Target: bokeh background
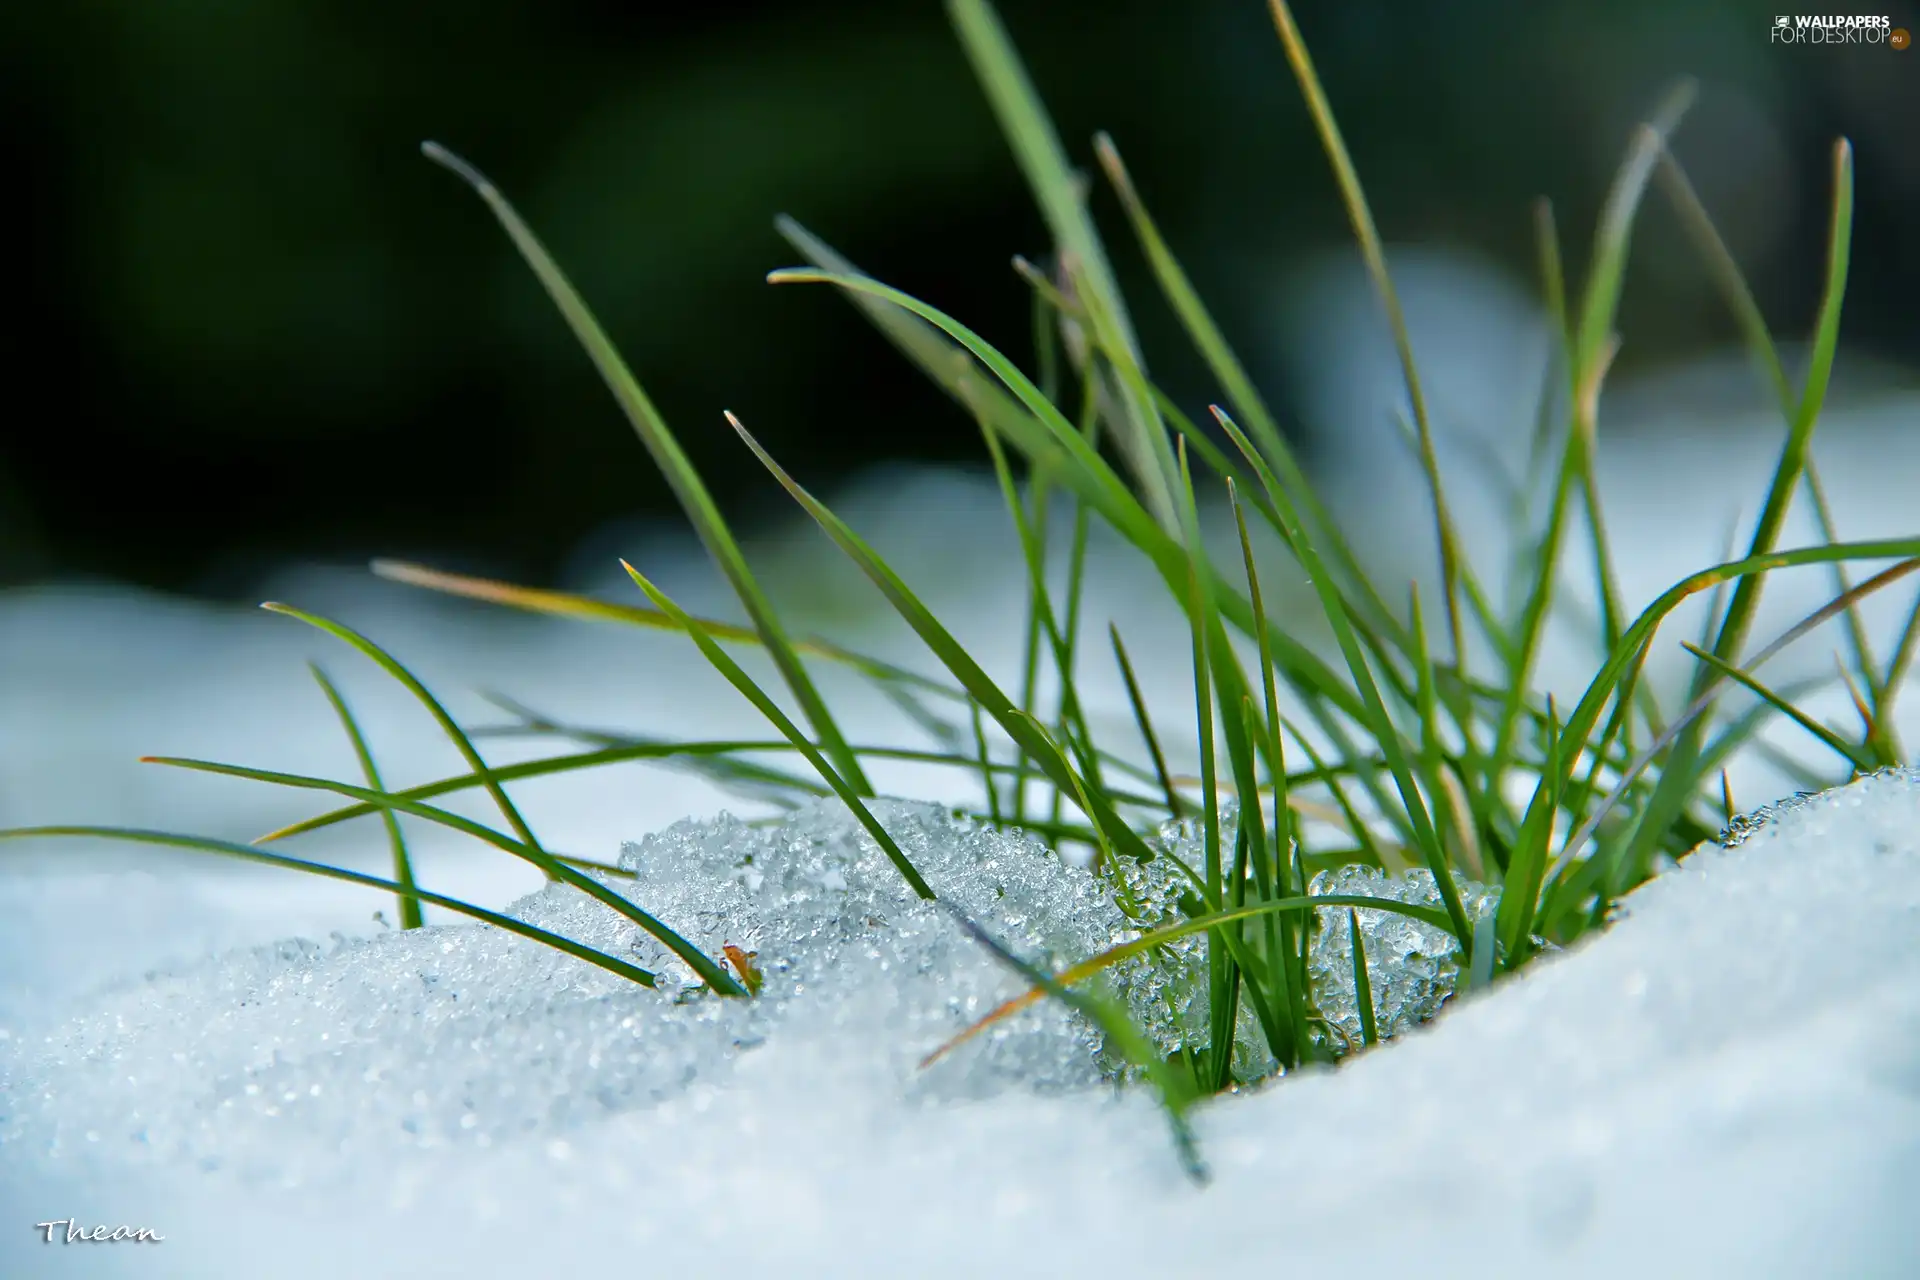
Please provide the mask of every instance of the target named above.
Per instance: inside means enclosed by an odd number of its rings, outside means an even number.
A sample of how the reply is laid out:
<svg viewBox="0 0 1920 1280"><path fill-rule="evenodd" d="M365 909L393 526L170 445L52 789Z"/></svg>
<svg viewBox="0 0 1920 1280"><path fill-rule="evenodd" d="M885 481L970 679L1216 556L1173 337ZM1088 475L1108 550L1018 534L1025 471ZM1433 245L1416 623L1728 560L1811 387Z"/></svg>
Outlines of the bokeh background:
<svg viewBox="0 0 1920 1280"><path fill-rule="evenodd" d="M1007 260L1046 251L1044 231L936 0L659 5L572 0L393 5L366 0L88 1L0 7L0 107L13 251L8 425L0 436L0 582L98 576L228 600L281 563L403 554L540 581L561 576L596 532L673 518L672 500L561 324L478 201L416 151L426 137L465 153L515 199L586 293L736 520L785 507L718 416L734 408L803 480L818 487L886 459L977 461L976 430L825 289L768 288L762 274L795 259L771 227L787 211L874 273L946 307L1013 352L1029 352L1030 300ZM1804 333L1818 297L1833 137L1850 136L1859 156L1856 236L1843 346L1855 368L1919 366L1920 52L1771 46L1772 11L1735 0L1542 0L1533 4L1344 0L1296 9L1389 241L1444 247L1531 278L1531 199L1551 195L1576 265L1632 126L1679 74L1696 75L1703 91L1676 147L1783 335ZM1310 452L1341 424L1300 422L1275 319L1294 266L1347 243L1345 219L1263 4L1255 0L1006 0L1001 11L1078 158L1095 128L1111 130L1172 241ZM1668 207L1650 199L1622 314L1622 374L1682 365L1731 342L1732 328ZM1196 409L1208 395L1101 189L1095 197L1158 375ZM1895 25L1920 29L1912 0L1882 0Z"/></svg>

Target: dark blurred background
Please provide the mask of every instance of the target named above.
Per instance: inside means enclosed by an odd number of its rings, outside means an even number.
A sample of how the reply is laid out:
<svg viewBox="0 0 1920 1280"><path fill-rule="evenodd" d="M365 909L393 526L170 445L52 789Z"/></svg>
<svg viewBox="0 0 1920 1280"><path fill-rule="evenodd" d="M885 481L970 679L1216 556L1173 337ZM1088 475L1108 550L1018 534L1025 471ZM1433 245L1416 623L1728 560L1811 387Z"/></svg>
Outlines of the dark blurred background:
<svg viewBox="0 0 1920 1280"><path fill-rule="evenodd" d="M410 554L531 579L551 579L583 537L617 519L669 515L671 498L573 342L480 202L416 150L436 138L482 166L525 213L596 308L729 510L745 522L784 507L718 416L732 407L804 481L818 486L881 459L976 459L976 431L826 289L767 287L762 273L796 258L771 230L775 213L790 212L871 272L940 304L1026 359L1031 308L1008 257L1045 253L1045 234L937 0L658 5L597 0L493 0L408 5L362 0L72 0L0 11L0 83L16 314L0 472L0 582L93 574L225 598L280 561ZM1296 9L1389 241L1457 246L1532 279L1531 198L1551 195L1576 269L1632 126L1679 74L1698 76L1703 91L1677 146L1782 335L1804 335L1818 295L1834 135L1857 146L1858 205L1845 340L1852 352L1920 365L1920 51L1771 46L1772 10L1732 0L1341 0ZM1093 129L1111 130L1175 247L1280 405L1270 313L1286 265L1348 239L1331 180L1261 0L1005 0L1001 12L1080 161ZM1669 209L1656 193L1638 241L1624 309L1622 371L1680 362L1728 343L1733 332ZM1210 394L1152 293L1105 188L1095 198L1155 368L1185 400ZM1896 25L1920 30L1914 0L1883 0Z"/></svg>

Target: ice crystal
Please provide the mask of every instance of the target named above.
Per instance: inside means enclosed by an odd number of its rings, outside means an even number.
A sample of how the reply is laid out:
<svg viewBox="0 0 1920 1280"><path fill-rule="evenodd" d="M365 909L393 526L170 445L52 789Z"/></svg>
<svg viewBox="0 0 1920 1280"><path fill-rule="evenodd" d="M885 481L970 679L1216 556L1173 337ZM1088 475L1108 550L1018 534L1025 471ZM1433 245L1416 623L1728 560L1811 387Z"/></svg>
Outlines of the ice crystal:
<svg viewBox="0 0 1920 1280"><path fill-rule="evenodd" d="M1450 933L1407 916L1378 908L1356 908L1379 1036L1386 1039L1431 1018L1454 992L1459 972L1457 942ZM1354 1046L1363 1043L1346 907L1316 909L1317 928L1309 950L1309 975L1318 1011ZM1420 905L1440 907L1441 899L1433 873L1421 867L1390 876L1370 866L1351 865L1315 876L1309 887L1310 894L1367 896ZM1477 920L1497 907L1499 893L1455 873L1453 878L1469 920Z"/></svg>

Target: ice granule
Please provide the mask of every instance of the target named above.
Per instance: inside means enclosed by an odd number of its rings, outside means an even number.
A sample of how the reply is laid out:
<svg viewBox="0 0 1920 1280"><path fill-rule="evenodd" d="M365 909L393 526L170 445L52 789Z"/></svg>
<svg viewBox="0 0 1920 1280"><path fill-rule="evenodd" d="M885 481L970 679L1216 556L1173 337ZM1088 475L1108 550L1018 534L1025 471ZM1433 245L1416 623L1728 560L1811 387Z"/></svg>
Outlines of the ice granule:
<svg viewBox="0 0 1920 1280"><path fill-rule="evenodd" d="M571 888L553 884L513 905L510 914L656 971L661 986L649 991L542 945L484 926L435 927L325 945L299 941L227 956L99 994L78 1017L15 1033L0 1050L0 1145L30 1143L53 1156L179 1160L294 1185L346 1169L386 1147L477 1147L562 1133L594 1117L647 1106L727 1079L733 1061L788 1023L809 1039L845 1036L878 1044L907 1096L978 1097L1014 1086L1045 1091L1089 1086L1116 1074L1096 1031L1052 1000L1003 1021L924 1073L918 1059L1025 986L941 910L917 898L871 839L838 804L821 803L768 828L735 821L683 822L624 849L621 864L636 877L604 879L714 957L729 943L753 954L766 986L757 1001L720 999L648 934ZM995 831L931 806L880 802L874 810L939 894L1020 954L1056 969L1135 935L1105 886L1025 834ZM1139 960L1115 968L1114 985L1133 1003L1148 989Z"/></svg>
<svg viewBox="0 0 1920 1280"><path fill-rule="evenodd" d="M1457 942L1450 933L1401 914L1377 908L1356 908L1379 1037L1389 1038L1433 1017L1455 990L1459 972ZM1309 949L1309 974L1318 1011L1356 1047L1363 1042L1354 975L1351 936L1345 907L1317 908L1317 929ZM1355 895L1437 907L1443 904L1432 871L1417 867L1392 876L1370 866L1351 865L1316 875L1308 887L1310 895ZM1499 892L1452 872L1468 920L1477 921L1497 907Z"/></svg>

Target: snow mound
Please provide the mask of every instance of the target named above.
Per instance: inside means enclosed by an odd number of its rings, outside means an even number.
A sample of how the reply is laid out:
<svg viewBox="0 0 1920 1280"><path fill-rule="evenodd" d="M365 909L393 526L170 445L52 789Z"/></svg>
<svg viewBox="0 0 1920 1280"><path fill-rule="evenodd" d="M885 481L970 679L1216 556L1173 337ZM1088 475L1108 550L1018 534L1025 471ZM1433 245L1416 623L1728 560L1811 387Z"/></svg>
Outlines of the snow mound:
<svg viewBox="0 0 1920 1280"><path fill-rule="evenodd" d="M1204 1107L1196 1123L1215 1181L1203 1191L1184 1183L1150 1099L1141 1090L1006 1088L1014 1079L1070 1086L1100 1078L1097 1044L1063 1015L1037 1010L920 1078L911 1059L1018 984L901 888L890 867L826 808L774 828L683 824L629 849L633 893L707 942L751 943L775 997L759 1009L713 999L664 966L662 992L625 988L543 948L472 927L250 953L111 991L0 1040L8 1139L0 1155L0 1202L18 1223L66 1216L160 1230L160 1245L47 1245L34 1230L0 1238L6 1274L255 1274L264 1256L276 1275L544 1273L621 1266L805 1275L1194 1274L1271 1258L1303 1266L1351 1266L1356 1240L1377 1267L1418 1266L1429 1275L1914 1274L1920 1257L1909 1209L1920 1184L1920 775L1895 770L1775 811L1734 848L1708 844L1629 899L1613 928L1339 1070L1308 1072ZM1094 883L1023 843L990 836L921 805L884 810L933 883L1030 955L1078 955L1118 924ZM551 888L519 904L523 916L630 947L632 932ZM218 1160L211 1170L153 1161L162 1151Z"/></svg>
<svg viewBox="0 0 1920 1280"><path fill-rule="evenodd" d="M594 1119L684 1093L694 1082L724 1082L736 1057L773 1033L868 1042L884 1051L902 1092L930 1097L982 1097L1012 1083L1043 1090L1094 1085L1108 1072L1095 1033L1052 1002L1000 1024L922 1074L917 1059L1023 987L946 913L921 900L842 807L820 804L774 826L686 821L624 849L620 863L634 878L600 877L713 956L736 945L766 984L759 1001L722 1000L657 940L572 887L553 884L514 905L510 914L656 972L654 992L550 948L487 926L440 927L322 945L298 940L230 955L100 994L82 1016L18 1036L9 1082L13 1104L0 1129L8 1145L88 1160L173 1159L295 1186L353 1170L358 1160L399 1147L481 1149L530 1134L552 1139ZM1035 839L984 828L930 805L880 804L882 821L946 902L980 921L1017 953L1057 968L1127 937L1130 924L1092 874L1065 864ZM1145 969L1136 961L1116 970L1122 980Z"/></svg>

